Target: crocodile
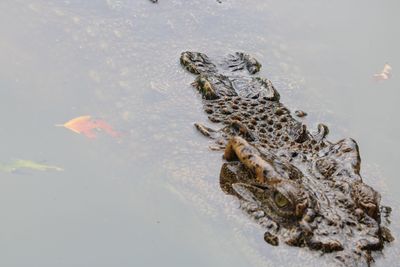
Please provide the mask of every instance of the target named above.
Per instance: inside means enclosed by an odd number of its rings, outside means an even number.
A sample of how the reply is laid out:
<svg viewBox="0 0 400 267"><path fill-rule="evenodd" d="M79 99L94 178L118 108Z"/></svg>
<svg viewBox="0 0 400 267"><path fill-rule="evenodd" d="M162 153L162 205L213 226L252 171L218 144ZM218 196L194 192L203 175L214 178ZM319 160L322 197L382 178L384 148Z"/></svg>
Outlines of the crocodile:
<svg viewBox="0 0 400 267"><path fill-rule="evenodd" d="M360 172L361 160L358 146L355 140L348 138L334 142L327 140L329 129L325 124L318 124L316 131L309 131L306 125L292 116L290 110L280 102L280 95L269 79L254 76L261 70L261 63L249 54L238 52L217 58L211 58L203 53L186 51L181 54L180 62L184 69L197 76L192 84L201 93L204 110L211 122L220 124L220 129L215 129L196 122L195 127L205 136L213 140L210 149L222 151L224 160L220 173L220 187L224 193L235 196L240 200L242 210L265 228L264 241L274 246L284 243L290 246L304 247L331 256L334 264L348 266L370 265L374 260L374 255L383 249L386 244L394 240L389 228L391 208L380 204L381 195L375 189L363 182ZM301 112L299 118L306 112Z"/></svg>

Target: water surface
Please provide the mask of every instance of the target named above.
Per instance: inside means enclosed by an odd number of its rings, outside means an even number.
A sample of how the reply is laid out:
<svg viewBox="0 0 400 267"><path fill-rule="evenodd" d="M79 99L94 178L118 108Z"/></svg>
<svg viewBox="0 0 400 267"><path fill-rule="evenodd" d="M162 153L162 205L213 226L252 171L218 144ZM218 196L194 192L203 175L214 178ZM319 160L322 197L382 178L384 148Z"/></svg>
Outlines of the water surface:
<svg viewBox="0 0 400 267"><path fill-rule="evenodd" d="M200 97L190 85L194 78L179 66L179 54L185 50L201 51L213 56L242 51L252 54L264 65L260 75L271 79L281 94L283 102L291 109L304 109L309 115L305 121L312 130L320 121L330 126L330 141L352 136L360 144L363 179L382 193L384 203L393 207L394 235L398 234L400 192L396 166L399 162L398 121L399 81L395 72L400 65L399 38L394 29L400 23L396 11L399 7L397 1L374 2L348 1L289 1L225 0L220 3L213 0L162 0L156 5L147 0L49 1L40 0L18 1L5 0L0 2L0 118L1 162L9 162L15 159L28 159L64 167L64 172L21 171L0 174L0 208L2 215L0 226L0 266L7 266L241 266L330 266L329 262L317 253L285 246L271 247L262 240L262 229L242 214L235 199L225 195L219 188L218 178L222 153L208 151L208 141L195 131L193 122L208 122L202 110ZM123 134L116 139L101 133L97 139L91 140L55 125L76 117L88 114L105 120ZM376 266L392 266L397 263L398 244L396 240L378 257ZM382 68L386 61L393 66L393 78L378 84L370 78Z"/></svg>

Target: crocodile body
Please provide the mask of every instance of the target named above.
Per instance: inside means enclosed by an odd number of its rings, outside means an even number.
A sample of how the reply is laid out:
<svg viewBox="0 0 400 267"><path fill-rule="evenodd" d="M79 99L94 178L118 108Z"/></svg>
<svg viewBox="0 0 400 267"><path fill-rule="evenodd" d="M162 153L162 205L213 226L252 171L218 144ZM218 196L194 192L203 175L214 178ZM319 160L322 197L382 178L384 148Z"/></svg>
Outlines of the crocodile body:
<svg viewBox="0 0 400 267"><path fill-rule="evenodd" d="M204 54L195 52L182 52L180 62L184 68L197 76L193 85L203 95L204 109L211 121L223 125L221 129L215 130L200 124L194 124L200 132L216 142L211 148L215 150L224 150L225 161L222 166L220 176L221 189L228 194L237 196L240 200L242 208L255 220L265 227L264 240L273 246L283 242L292 246L305 247L333 255L336 263L348 266L369 265L373 260L373 252L382 250L386 242L394 240L387 226L390 208L380 206L380 194L371 187L364 183L360 175L360 158L358 144L352 139L344 139L334 143L327 140L328 128L320 123L315 134L308 131L306 126L294 118L291 113L280 101L280 95L268 79L252 76L260 70L261 64L254 58L247 54L237 53L213 60Z"/></svg>

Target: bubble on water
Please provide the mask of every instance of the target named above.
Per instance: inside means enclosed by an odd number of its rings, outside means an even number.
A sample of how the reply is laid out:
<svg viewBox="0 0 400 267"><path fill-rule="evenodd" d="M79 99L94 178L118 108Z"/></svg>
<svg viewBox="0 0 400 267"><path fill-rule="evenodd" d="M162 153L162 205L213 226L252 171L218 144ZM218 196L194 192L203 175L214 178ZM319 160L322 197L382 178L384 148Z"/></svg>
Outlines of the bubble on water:
<svg viewBox="0 0 400 267"><path fill-rule="evenodd" d="M97 71L93 70L90 70L89 72L89 76L91 79L92 80L98 83L101 81L100 77Z"/></svg>
<svg viewBox="0 0 400 267"><path fill-rule="evenodd" d="M99 46L101 50L105 50L109 48L109 44L107 42L103 41L102 40L99 44Z"/></svg>
<svg viewBox="0 0 400 267"><path fill-rule="evenodd" d="M123 36L122 32L118 30L115 30L113 31L115 36L119 38L121 38Z"/></svg>
<svg viewBox="0 0 400 267"><path fill-rule="evenodd" d="M65 14L62 10L58 9L54 9L54 13L58 16L64 16Z"/></svg>
<svg viewBox="0 0 400 267"><path fill-rule="evenodd" d="M129 68L125 67L126 68L121 68L120 71L120 76L126 76L130 74L130 72Z"/></svg>
<svg viewBox="0 0 400 267"><path fill-rule="evenodd" d="M96 36L95 29L91 28L93 27L88 26L87 28L86 26L86 30L87 34L93 37Z"/></svg>
<svg viewBox="0 0 400 267"><path fill-rule="evenodd" d="M35 12L40 12L40 7L35 4L31 3L33 4L31 4L27 7L30 7L28 8Z"/></svg>
<svg viewBox="0 0 400 267"><path fill-rule="evenodd" d="M110 9L118 10L122 8L122 1L116 0L107 0L107 5L108 5Z"/></svg>
<svg viewBox="0 0 400 267"><path fill-rule="evenodd" d="M80 22L80 18L78 16L75 16L71 17L71 19L75 24L79 24Z"/></svg>
<svg viewBox="0 0 400 267"><path fill-rule="evenodd" d="M129 88L129 84L128 81L122 80L121 79L118 83L121 88Z"/></svg>

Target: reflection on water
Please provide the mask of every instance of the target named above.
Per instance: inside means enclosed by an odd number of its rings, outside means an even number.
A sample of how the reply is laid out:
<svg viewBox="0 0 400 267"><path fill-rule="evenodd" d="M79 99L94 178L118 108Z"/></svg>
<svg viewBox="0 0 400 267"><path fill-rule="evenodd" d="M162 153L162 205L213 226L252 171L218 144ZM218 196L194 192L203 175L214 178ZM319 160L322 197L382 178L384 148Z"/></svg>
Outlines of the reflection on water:
<svg viewBox="0 0 400 267"><path fill-rule="evenodd" d="M396 121L399 94L396 70L399 65L399 38L392 29L399 23L395 11L398 3L388 1L384 3L305 1L300 4L288 1L225 0L221 4L211 0L186 1L182 0L160 1L156 6L147 0L61 1L0 1L0 73L1 121L0 136L2 143L0 162L9 162L15 159L26 159L63 168L62 172L43 172L32 170L14 173L1 172L0 200L2 213L0 236L1 266L205 266L281 266L326 265L324 258L313 252L281 246L272 248L262 242L261 229L239 211L235 200L219 191L218 178L221 153L207 151L208 141L197 134L192 125L197 121L207 122L199 97L190 86L193 77L181 68L178 61L180 53L186 50L203 51L212 56L241 50L252 54L264 64L260 75L271 79L282 95L282 102L292 109L299 108L308 112L307 122L312 129L319 121L330 125L331 141L347 136L357 139L361 149L364 180L382 192L384 203L394 207L393 222L398 221L399 187L395 165L399 162L397 134L400 129ZM117 139L100 133L94 141L54 125L82 115L91 115L105 120L123 135ZM393 78L379 83L374 82L371 76L381 70L386 61L393 67ZM378 265L390 265L396 258L397 244L396 240L378 260ZM393 226L396 237L398 233L396 222Z"/></svg>

